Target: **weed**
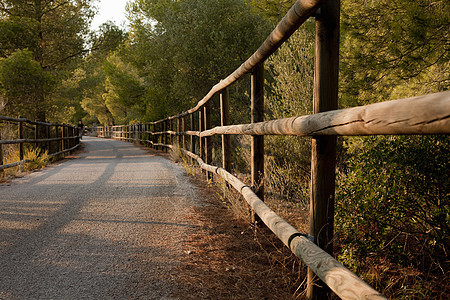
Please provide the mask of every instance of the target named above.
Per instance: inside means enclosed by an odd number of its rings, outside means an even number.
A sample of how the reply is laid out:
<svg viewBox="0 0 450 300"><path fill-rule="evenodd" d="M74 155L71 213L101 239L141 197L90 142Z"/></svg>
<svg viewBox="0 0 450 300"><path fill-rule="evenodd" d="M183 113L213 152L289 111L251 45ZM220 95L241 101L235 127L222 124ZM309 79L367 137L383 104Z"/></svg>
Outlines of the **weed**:
<svg viewBox="0 0 450 300"><path fill-rule="evenodd" d="M176 163L178 163L182 157L180 148L178 144L179 143L174 143L170 149L169 151L169 155L170 159Z"/></svg>
<svg viewBox="0 0 450 300"><path fill-rule="evenodd" d="M29 162L25 164L25 170L27 170L32 171L30 170L40 169L44 168L47 164L49 160L48 151L44 151L44 153L40 148L32 147L27 147L25 150L24 155L25 159L29 161Z"/></svg>
<svg viewBox="0 0 450 300"><path fill-rule="evenodd" d="M250 220L251 214L250 210L248 205L239 193L222 179L217 184L219 188L218 190L219 192L218 194L219 198L223 204L232 211L235 216L243 220Z"/></svg>
<svg viewBox="0 0 450 300"><path fill-rule="evenodd" d="M193 176L197 175L196 174L196 170L195 166L191 163L189 161L189 157L188 159L185 155L181 155L182 163L182 164L188 175Z"/></svg>

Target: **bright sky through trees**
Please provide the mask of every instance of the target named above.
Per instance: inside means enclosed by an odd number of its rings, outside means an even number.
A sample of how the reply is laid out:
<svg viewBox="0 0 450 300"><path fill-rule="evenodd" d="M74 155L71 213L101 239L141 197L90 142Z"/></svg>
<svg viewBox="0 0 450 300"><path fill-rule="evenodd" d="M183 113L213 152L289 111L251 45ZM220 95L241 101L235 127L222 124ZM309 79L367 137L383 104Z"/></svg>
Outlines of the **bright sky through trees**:
<svg viewBox="0 0 450 300"><path fill-rule="evenodd" d="M116 25L121 26L128 23L126 19L126 14L125 7L128 0L100 0L96 6L98 7L98 12L95 16L92 22L91 27L94 31L103 23L109 20L114 22Z"/></svg>

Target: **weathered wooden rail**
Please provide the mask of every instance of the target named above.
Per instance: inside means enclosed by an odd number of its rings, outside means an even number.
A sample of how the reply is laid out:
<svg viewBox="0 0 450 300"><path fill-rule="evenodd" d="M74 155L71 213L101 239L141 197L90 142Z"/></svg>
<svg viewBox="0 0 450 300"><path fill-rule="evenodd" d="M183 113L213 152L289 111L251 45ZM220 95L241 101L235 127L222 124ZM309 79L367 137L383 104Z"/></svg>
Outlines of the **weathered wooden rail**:
<svg viewBox="0 0 450 300"><path fill-rule="evenodd" d="M41 122L39 121L33 121L23 118L15 118L0 116L0 172L6 169L18 166L30 162L30 160L24 158L24 148L25 144L33 144L39 147L43 150L47 150L47 156L52 157L76 150L80 145L80 138L77 127L63 124ZM19 151L19 161L4 164L3 145L13 145L18 143ZM6 125L10 133L12 129L15 134L9 134L14 137L7 140L1 137L1 128L6 129Z"/></svg>
<svg viewBox="0 0 450 300"><path fill-rule="evenodd" d="M337 104L338 90L339 15L340 9L339 0L298 0L256 52L235 71L217 84L191 109L155 122L117 126L97 127L98 136L145 144L161 150L167 150L176 144L182 152L198 163L208 176L215 173L240 192L257 215L310 269L308 276L308 299L325 299L328 291L317 284L316 275L342 299L385 299L382 295L360 279L331 256L333 235L336 145L336 136L450 134L450 91L339 110ZM313 15L316 19L316 39L314 93L314 114L277 120L264 121L264 62L303 22ZM312 138L310 221L310 234L300 233L264 204L264 135L283 135L308 136ZM251 73L251 124L230 125L229 110L229 86L246 75ZM245 184L231 174L231 150L229 135L251 135L251 187ZM214 135L222 135L222 167L212 166L212 143L210 139ZM221 124L212 129L210 108L213 98L218 93Z"/></svg>

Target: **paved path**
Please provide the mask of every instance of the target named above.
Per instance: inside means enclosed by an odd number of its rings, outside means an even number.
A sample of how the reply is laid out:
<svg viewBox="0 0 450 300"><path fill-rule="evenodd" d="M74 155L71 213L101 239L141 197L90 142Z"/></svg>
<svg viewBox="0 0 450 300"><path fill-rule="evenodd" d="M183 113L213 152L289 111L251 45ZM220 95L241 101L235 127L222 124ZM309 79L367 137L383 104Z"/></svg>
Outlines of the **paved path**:
<svg viewBox="0 0 450 300"><path fill-rule="evenodd" d="M175 289L177 284L173 278L178 256L182 255L181 242L184 234L191 226L183 218L191 205L195 204L195 191L186 178L181 167L132 144L123 142L85 137L83 141L86 147L80 158L67 161L32 174L7 185L0 185L0 299L171 299L170 292Z"/></svg>

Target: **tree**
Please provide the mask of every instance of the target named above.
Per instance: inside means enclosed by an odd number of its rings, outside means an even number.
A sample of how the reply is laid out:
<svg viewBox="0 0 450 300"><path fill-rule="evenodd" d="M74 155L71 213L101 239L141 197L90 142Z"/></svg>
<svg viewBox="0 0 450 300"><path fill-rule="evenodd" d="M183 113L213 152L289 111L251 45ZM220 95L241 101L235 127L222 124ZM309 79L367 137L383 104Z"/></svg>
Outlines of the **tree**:
<svg viewBox="0 0 450 300"><path fill-rule="evenodd" d="M85 46L89 22L93 15L91 4L92 0L76 0L72 1L60 0L55 1L41 0L24 1L20 0L0 0L0 57L7 58L18 50L28 50L32 55L32 59L37 62L45 73L47 77L51 77L53 85L49 88L45 86L35 86L32 99L34 111L28 115L32 118L38 118L44 121L51 113L53 93L63 81L68 79L87 50ZM12 95L8 92L9 96L3 95L6 99L7 111L12 112L17 108L12 105L18 102L17 99L11 99Z"/></svg>
<svg viewBox="0 0 450 300"><path fill-rule="evenodd" d="M108 62L108 57L113 56L115 52L122 47L126 37L125 32L113 23L108 22L101 25L98 32L92 37L92 42L94 51L87 55L81 67L85 75L79 83L78 95L81 106L85 112L105 125L115 125L116 119L120 115L114 115L118 110L116 105L108 104L105 96L108 92L108 83L107 64L111 70L113 66L112 62ZM127 71L124 67L123 72Z"/></svg>
<svg viewBox="0 0 450 300"><path fill-rule="evenodd" d="M104 66L107 77L105 84L106 91L103 95L106 105L119 124L125 124L131 121L137 122L144 119L147 110L145 101L142 99L146 92L146 88L143 84L143 80L137 75L137 70L128 64L123 63L117 55L110 55L104 65Z"/></svg>
<svg viewBox="0 0 450 300"><path fill-rule="evenodd" d="M358 271L358 266L378 264L377 257L385 264L401 268L410 267L426 281L438 282L432 277L441 278L448 262L448 224L449 220L448 191L448 137L434 136L380 136L378 137L346 138L344 142L346 153L339 176L340 186L336 196L336 218L337 236L344 244L341 254L343 261ZM385 1L346 1L342 2L340 84L341 106L354 106L442 91L449 89L449 55L448 48L450 16L448 12L450 8L448 1L409 1L405 0ZM388 296L402 298L408 298L418 291L404 283L390 286L397 294ZM379 281L392 279L390 273L381 272L377 276ZM440 298L431 294L433 289L423 288L423 297Z"/></svg>
<svg viewBox="0 0 450 300"><path fill-rule="evenodd" d="M262 11L262 12L266 17L269 20L273 23L277 23L284 17L288 10L292 7L296 0L252 0L251 2L253 6Z"/></svg>
<svg viewBox="0 0 450 300"><path fill-rule="evenodd" d="M199 0L167 1L161 0L139 0L131 3L132 32L129 47L122 55L123 60L132 64L136 67L148 88L147 98L151 112L158 112L151 117L159 118L179 112L192 106L197 102L221 79L227 76L255 51L264 39L268 30L267 23L244 0L217 0L213 1ZM232 96L232 101L239 103L246 101L243 96L244 92L241 88L239 96Z"/></svg>
<svg viewBox="0 0 450 300"><path fill-rule="evenodd" d="M0 59L0 92L8 101L6 107L7 114L14 114L26 117L31 118L39 113L39 107L37 107L38 99L37 90L45 92L49 91L53 85L53 79L50 74L46 73L38 62L33 60L31 51L26 50L18 50L7 57Z"/></svg>
<svg viewBox="0 0 450 300"><path fill-rule="evenodd" d="M450 79L449 75L450 59L448 48L450 16L450 2L443 0L431 1L425 0L411 1L407 0L385 1L352 1L344 0L342 4L342 11L341 80L341 90L345 104L359 104L389 100L392 94L401 97L412 96L445 90L449 88ZM401 92L403 86L413 85L419 81L421 88L417 89L406 88Z"/></svg>

